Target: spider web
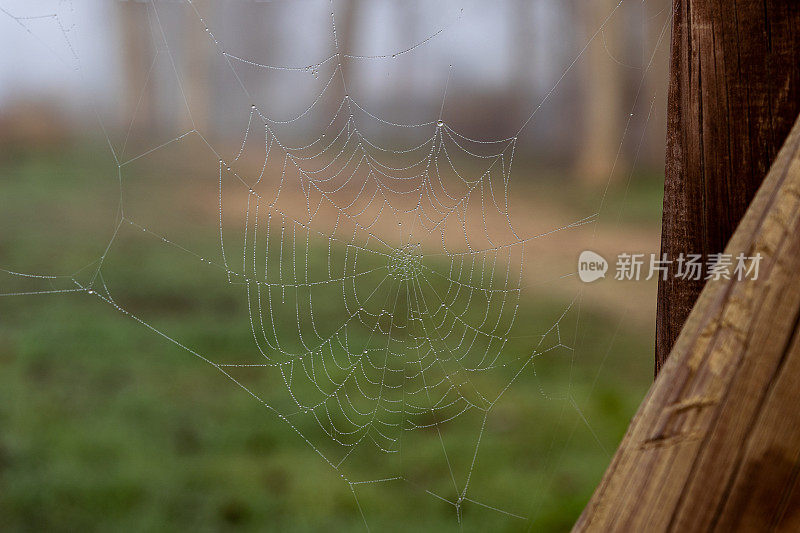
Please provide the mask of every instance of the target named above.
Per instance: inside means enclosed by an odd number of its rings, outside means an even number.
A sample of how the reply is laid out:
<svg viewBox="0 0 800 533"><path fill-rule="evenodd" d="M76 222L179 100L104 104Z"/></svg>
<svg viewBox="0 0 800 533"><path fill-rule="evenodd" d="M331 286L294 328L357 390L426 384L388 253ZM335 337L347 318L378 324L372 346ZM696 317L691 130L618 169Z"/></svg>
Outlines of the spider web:
<svg viewBox="0 0 800 533"><path fill-rule="evenodd" d="M151 2L148 12L158 53L173 71L191 128L129 159L106 137L118 169L120 200L114 232L101 257L89 266L87 277L69 276L71 287L29 292L86 292L217 369L276 416L326 463L350 488L368 529L369 521L358 494L368 486L395 482L451 506L460 526L466 504L515 520L529 519L529 510L512 508L475 488L473 477L495 408L514 385L538 390L544 400L565 400L592 430L569 390L553 390L537 376L537 367L554 362L572 367L581 293L552 318L549 328L531 334L523 319L525 271L532 266L536 243L596 225L601 208L562 225L532 235L515 226L510 188L517 141L594 39L604 38L603 29L624 2L618 2L513 135L498 139L474 139L448 124L447 99L454 66L445 71L439 112L421 123L403 123L381 117L351 91L346 69L352 63L383 63L421 52L460 23L464 9L456 10L445 25L413 43L383 54L359 55L341 47L334 2L319 2L329 14L330 53L305 65L270 64L228 48L206 13L187 0L182 7L197 20L191 31L203 32L248 104L235 110L246 119L240 142L233 150L215 141L197 125L170 47L161 6ZM104 265L120 233L135 230L217 271L221 281L240 287L252 337L252 352L247 360L199 352L114 300L104 277ZM199 139L216 160L219 251L213 256L196 252L126 212L125 168L189 139ZM247 70L276 75L303 75L317 81L318 90L293 113L276 113L259 104L242 78ZM444 468L439 480L413 469L415 454L432 445L439 449ZM466 459L456 458L446 432L456 423L472 429ZM60 14L24 18L2 10L30 32L31 20L55 20L74 61L79 57ZM352 465L367 465L375 475L367 479L353 477ZM384 140L403 136L414 141L400 150ZM652 56L645 63L633 107L637 105ZM511 340L527 338L528 350L508 349ZM5 271L12 275L57 280L58 276ZM315 132L299 143L296 130Z"/></svg>

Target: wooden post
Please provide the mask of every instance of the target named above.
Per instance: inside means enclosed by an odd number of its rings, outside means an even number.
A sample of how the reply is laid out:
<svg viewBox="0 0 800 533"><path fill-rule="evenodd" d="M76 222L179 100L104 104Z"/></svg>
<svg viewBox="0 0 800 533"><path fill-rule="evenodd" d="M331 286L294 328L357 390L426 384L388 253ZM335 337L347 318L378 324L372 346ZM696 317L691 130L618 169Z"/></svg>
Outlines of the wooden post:
<svg viewBox="0 0 800 533"><path fill-rule="evenodd" d="M800 117L724 253L762 256L758 280L711 280L706 284L669 357L630 426L601 483L575 526L575 531L619 532L800 531Z"/></svg>
<svg viewBox="0 0 800 533"><path fill-rule="evenodd" d="M668 121L662 249L673 261L682 253L708 254L721 252L728 241L767 172L800 109L800 2L792 0L673 0L674 12L668 111ZM674 262L668 278L659 283L657 312L656 374L668 355L705 282L676 279Z"/></svg>

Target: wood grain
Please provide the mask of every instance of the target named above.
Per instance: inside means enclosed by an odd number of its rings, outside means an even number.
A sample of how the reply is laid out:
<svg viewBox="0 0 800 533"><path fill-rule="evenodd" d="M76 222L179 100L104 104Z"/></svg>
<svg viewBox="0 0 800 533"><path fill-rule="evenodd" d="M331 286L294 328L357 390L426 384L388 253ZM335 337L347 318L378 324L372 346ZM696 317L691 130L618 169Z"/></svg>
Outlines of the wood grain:
<svg viewBox="0 0 800 533"><path fill-rule="evenodd" d="M634 418L600 485L575 526L574 531L800 531L800 244L800 122L799 118L725 252L733 254L762 255L758 280L709 280L660 374Z"/></svg>
<svg viewBox="0 0 800 533"><path fill-rule="evenodd" d="M673 0L674 13L669 94L664 207L662 231L662 251L674 259L681 253L721 253L761 183L800 110L800 3L795 0ZM677 279L672 270L666 280L659 282L657 311L656 374L668 355L705 282Z"/></svg>

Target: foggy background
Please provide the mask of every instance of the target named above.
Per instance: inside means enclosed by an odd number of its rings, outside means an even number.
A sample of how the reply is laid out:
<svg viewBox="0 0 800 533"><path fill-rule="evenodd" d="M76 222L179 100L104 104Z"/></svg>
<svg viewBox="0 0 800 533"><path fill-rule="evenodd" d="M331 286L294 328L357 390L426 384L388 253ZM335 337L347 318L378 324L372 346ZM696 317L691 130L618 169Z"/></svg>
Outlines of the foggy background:
<svg viewBox="0 0 800 533"><path fill-rule="evenodd" d="M656 281L599 280L587 286L574 276L579 251L590 249L613 261L618 253L655 253L659 251L670 25L670 0L207 0L146 2L105 0L0 0L0 529L12 531L219 531L308 530L364 531L364 518L377 531L459 531L453 505L391 482L359 485L359 507L337 471L263 406L192 354L218 361L257 362L247 288L220 268L220 185L225 180L224 234L232 269L245 268L252 190L267 198L280 189L282 210L303 221L309 202L297 173L282 173L282 150L265 163L265 116L272 140L301 147L356 124L364 139L384 147L379 164L399 170L423 157L410 149L436 137L439 114L450 133L478 140L432 158L453 158L469 179L510 186L511 209L473 202L469 220L456 210L450 226L482 237L487 219L504 229L511 216L522 237L543 235L526 243L519 314L502 352L512 360L529 356L537 338L558 336L556 347L510 388L486 428L469 494L523 517L525 521L474 504L463 507L465 531L567 531L583 509L652 380ZM449 465L470 465L477 431L461 418L434 431L407 432L420 440L407 469L435 490L451 496ZM279 374L243 369L242 380L274 405L289 400ZM483 180L484 154L502 150L490 141L514 138L513 165ZM340 301L315 288L314 318L326 328L342 319ZM352 479L372 479L389 454L366 455L345 465ZM444 233L417 240L430 264L448 270ZM346 208L315 214L314 230L333 232ZM390 242L401 232L388 210L372 229ZM489 390L499 390L511 380L500 371L476 379ZM280 324L274 335L297 336L300 310ZM320 240L306 250L319 265L330 261L330 249ZM338 74L330 11L334 9L343 76ZM308 414L296 418L304 430L321 432ZM351 123L339 107L346 93L353 104ZM336 157L337 145L313 163ZM323 435L312 443L337 446Z"/></svg>
<svg viewBox="0 0 800 533"><path fill-rule="evenodd" d="M355 99L388 120L406 123L427 121L437 114L448 72L452 70L444 117L455 128L467 135L488 140L512 135L537 106L545 102L521 139L520 148L533 156L558 165L589 185L607 181L624 129L628 126L617 179L624 179L626 166L639 151L638 165L659 172L663 163L664 109L668 48L667 1L623 3L598 32L616 2L609 0L504 0L487 4L478 1L346 0L335 2L342 52L358 56L386 55L402 51L436 34L431 40L395 58L373 60L347 59L343 67ZM96 112L110 132L123 131L137 138L166 139L188 129L175 71L183 86L199 131L215 141L243 134L248 105L231 70L243 81L261 110L277 120L301 111L325 85L335 60L314 71L286 71L257 68L222 55L187 4L178 1L158 2L157 13L147 1L47 1L32 3L19 0L2 3L0 45L6 52L0 58L0 109L5 137L99 134ZM327 0L223 1L195 0L194 5L230 55L267 65L309 66L334 52ZM286 135L318 134L326 119L323 113L313 113L311 119L292 124ZM379 131L364 125L369 134L396 136L400 133Z"/></svg>

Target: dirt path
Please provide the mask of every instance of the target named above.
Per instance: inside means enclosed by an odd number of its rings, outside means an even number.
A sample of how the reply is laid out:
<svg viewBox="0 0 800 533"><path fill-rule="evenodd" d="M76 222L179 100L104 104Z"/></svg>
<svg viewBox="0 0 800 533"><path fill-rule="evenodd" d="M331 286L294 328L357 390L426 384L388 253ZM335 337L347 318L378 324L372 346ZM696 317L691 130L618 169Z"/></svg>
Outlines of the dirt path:
<svg viewBox="0 0 800 533"><path fill-rule="evenodd" d="M529 293L565 300L571 299L582 290L582 304L604 314L618 315L625 313L627 322L638 328L654 328L656 280L624 281L614 280L616 257L620 252L649 254L658 252L660 229L656 224L617 224L614 214L598 217L597 222L573 228L562 229L533 240L526 244L526 263L523 285ZM517 198L513 218L514 225L521 238L539 235L566 226L592 213L578 215L568 206L522 196ZM579 252L589 249L605 257L609 263L608 277L589 284L581 283L576 274ZM281 211L298 220L307 220L307 199L300 190L283 186L278 204ZM373 233L395 244L400 242L396 219L391 216L381 216L369 230ZM425 253L441 253L441 231L424 235L415 234L414 239L419 239ZM331 229L336 222L335 216L321 210L314 218L317 229L325 228L329 218ZM469 217L464 224L471 235L483 232L482 217ZM485 223L489 226L506 224L498 214L487 214ZM216 215L217 198L210 198L207 205ZM247 194L242 194L240 211L242 224ZM647 275L645 264L643 276Z"/></svg>

